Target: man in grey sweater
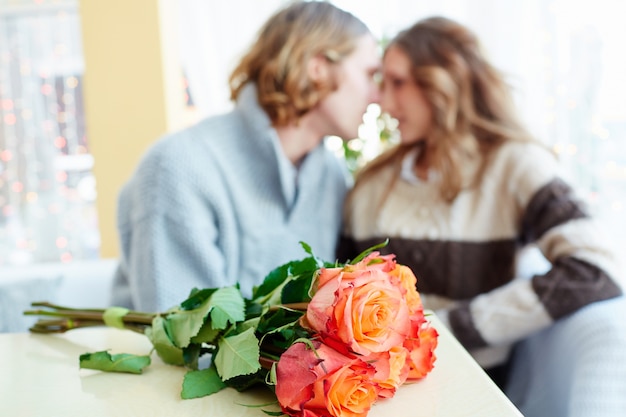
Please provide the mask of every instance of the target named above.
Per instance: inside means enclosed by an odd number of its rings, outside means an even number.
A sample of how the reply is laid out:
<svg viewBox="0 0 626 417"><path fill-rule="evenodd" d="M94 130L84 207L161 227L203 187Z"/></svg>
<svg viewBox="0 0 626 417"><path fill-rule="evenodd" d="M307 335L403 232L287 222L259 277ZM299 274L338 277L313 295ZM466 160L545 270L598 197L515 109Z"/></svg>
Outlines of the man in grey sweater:
<svg viewBox="0 0 626 417"><path fill-rule="evenodd" d="M306 255L297 242L305 241L321 259L334 261L344 197L350 183L350 177L345 167L324 145L324 137L334 135L347 139L355 137L367 105L378 100L378 88L374 80L380 66L377 43L365 25L353 15L325 2L296 2L279 11L267 21L255 42L230 77L231 97L237 104L230 113L206 119L191 127L161 139L146 153L133 176L119 194L118 224L122 253L114 284L112 304L145 311L162 311L183 301L193 288L218 287L239 284L247 297L271 269L292 259L300 259Z"/></svg>

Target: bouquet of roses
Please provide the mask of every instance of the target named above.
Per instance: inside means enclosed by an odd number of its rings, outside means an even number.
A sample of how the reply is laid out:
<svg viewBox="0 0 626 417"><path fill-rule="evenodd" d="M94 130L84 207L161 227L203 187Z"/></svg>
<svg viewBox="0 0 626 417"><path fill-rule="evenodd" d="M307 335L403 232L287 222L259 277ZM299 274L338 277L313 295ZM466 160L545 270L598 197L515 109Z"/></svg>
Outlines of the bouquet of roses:
<svg viewBox="0 0 626 417"><path fill-rule="evenodd" d="M309 256L303 260L290 262L271 271L249 300L244 298L236 286L195 290L180 305L162 313L145 313L114 307L104 310L79 310L43 303L32 304L47 309L31 310L24 314L51 316L55 318L39 320L30 331L48 333L102 324L142 332L148 337L163 362L190 368L183 381L182 398L193 398L212 394L226 387L242 390L261 383L274 390L282 412L267 414L298 416L365 416L378 399L392 397L398 387L407 381L423 378L433 367L438 334L425 318L414 274L408 267L396 263L394 255L380 255L374 247L347 264L330 264L320 261L306 244L302 244ZM139 373L150 363L150 357L125 354L111 355L106 351L80 355L80 367L100 370ZM210 366L198 370L199 357L211 354Z"/></svg>

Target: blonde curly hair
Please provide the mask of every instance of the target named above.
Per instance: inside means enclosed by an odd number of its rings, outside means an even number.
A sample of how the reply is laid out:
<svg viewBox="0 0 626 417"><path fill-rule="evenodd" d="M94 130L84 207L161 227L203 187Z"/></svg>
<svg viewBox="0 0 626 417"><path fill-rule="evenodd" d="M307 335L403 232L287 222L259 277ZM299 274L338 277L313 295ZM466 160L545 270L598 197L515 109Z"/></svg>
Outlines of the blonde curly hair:
<svg viewBox="0 0 626 417"><path fill-rule="evenodd" d="M370 32L366 25L353 15L326 2L312 1L293 3L273 15L260 30L257 40L243 57L230 76L229 81L232 100L236 100L244 85L249 82L256 83L259 102L270 118L274 126L283 126L295 123L305 114L318 104L324 97L337 88L336 79L331 79L321 82L310 79L306 67L311 58L321 56L333 63L338 63L355 49L358 38Z"/></svg>

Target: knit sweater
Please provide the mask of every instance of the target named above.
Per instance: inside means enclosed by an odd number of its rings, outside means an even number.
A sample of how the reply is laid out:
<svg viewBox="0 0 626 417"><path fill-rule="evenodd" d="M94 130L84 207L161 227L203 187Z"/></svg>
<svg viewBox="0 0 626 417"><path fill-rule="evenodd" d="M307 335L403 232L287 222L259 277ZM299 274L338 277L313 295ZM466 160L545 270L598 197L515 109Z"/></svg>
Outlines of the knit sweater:
<svg viewBox="0 0 626 417"><path fill-rule="evenodd" d="M258 105L255 86L249 85L242 90L235 109L227 114L208 118L194 126L167 136L156 142L142 159L135 173L121 191L118 204L118 228L121 244L121 259L116 273L112 304L147 311L162 311L185 300L193 288L221 287L239 284L244 295L250 296L253 288L273 269L283 263L307 256L298 242L308 242L316 255L325 260L333 260L339 235L342 206L350 177L346 168L322 143L307 155L297 171L284 154L277 135L264 111Z"/></svg>
<svg viewBox="0 0 626 417"><path fill-rule="evenodd" d="M391 242L382 252L396 253L398 262L411 266L418 278L418 287L426 308L433 309L446 321L455 335L483 366L493 366L505 360L511 344L592 302L612 298L621 294L614 260L594 221L560 175L557 161L545 148L533 143L508 143L497 149L478 186L465 188L451 204L440 197L438 174L432 171L425 182L412 174L416 153L410 154L395 165L389 165L357 187L345 208L345 236L339 256L348 257L389 237ZM546 273L525 280L515 276L517 258L523 247L533 244L537 246L553 267ZM468 161L463 166L465 178L478 170L477 162Z"/></svg>

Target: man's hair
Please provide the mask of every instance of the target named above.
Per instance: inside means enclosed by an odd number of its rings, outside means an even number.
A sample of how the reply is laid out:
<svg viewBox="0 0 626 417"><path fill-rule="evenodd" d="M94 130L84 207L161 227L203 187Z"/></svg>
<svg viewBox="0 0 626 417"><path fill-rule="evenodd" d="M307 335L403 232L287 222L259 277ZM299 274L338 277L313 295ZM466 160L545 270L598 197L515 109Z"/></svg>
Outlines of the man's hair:
<svg viewBox="0 0 626 417"><path fill-rule="evenodd" d="M307 65L311 58L320 56L332 63L338 63L355 49L357 40L364 35L370 33L366 25L353 15L326 2L313 1L293 3L273 15L260 30L257 40L243 57L229 78L232 100L236 100L244 85L249 82L256 83L259 102L270 118L274 126L282 126L297 122L299 118L313 108L328 94L337 88L335 79L318 82L311 80L307 71Z"/></svg>

